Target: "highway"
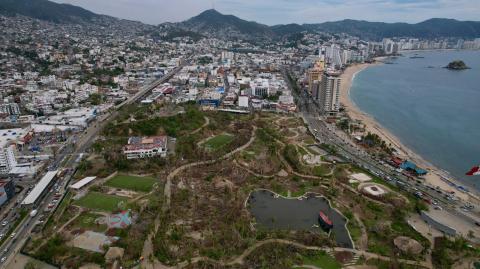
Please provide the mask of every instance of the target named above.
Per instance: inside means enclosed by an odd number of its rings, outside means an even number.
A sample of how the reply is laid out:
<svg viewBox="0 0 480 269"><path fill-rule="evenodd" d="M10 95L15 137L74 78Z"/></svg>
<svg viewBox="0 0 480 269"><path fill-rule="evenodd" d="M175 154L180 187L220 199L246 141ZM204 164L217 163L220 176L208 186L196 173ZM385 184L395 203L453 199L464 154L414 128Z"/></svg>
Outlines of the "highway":
<svg viewBox="0 0 480 269"><path fill-rule="evenodd" d="M320 117L321 113L317 105L313 103L307 91L302 89L300 93L295 93L293 86L284 72L285 78L292 92L296 97L300 115L308 126L309 130L315 137L320 144L325 143L335 146L336 153L348 161L383 179L390 184L400 188L415 195L415 193L422 192L421 198L425 198L429 199L445 210L470 224L473 230L478 228L475 223L479 221L470 214L466 214L460 207L463 203L457 200L447 193L426 184L419 179L413 180L396 171L391 167L374 159L361 148L357 146L345 136L339 136L339 132L336 131L336 127L328 124Z"/></svg>
<svg viewBox="0 0 480 269"><path fill-rule="evenodd" d="M14 236L8 238L2 245L0 249L0 268L5 268L9 263L14 262L13 258L21 249L29 237L35 225L39 222L41 218L46 220L50 216L44 216L46 207L55 199L61 201L67 192L68 185L74 174L78 165L77 157L85 155L89 147L91 146L98 134L107 123L118 115L118 111L126 105L133 104L149 94L153 89L166 82L181 70L187 61L184 61L177 67L161 78L158 79L141 88L137 93L115 107L115 110L107 112L97 117L96 121L92 123L81 133L69 138L66 144L49 165L49 170L64 169L68 169L69 172L62 177L58 179L56 184L57 188L51 187L48 193L38 202L36 208L38 212L35 216L28 215L14 231ZM12 220L19 215L20 207L12 209L7 219ZM57 189L61 197L54 198ZM40 172L37 181L45 174ZM6 230L1 228L0 232ZM18 196L13 199L18 199ZM13 221L8 222L13 224Z"/></svg>

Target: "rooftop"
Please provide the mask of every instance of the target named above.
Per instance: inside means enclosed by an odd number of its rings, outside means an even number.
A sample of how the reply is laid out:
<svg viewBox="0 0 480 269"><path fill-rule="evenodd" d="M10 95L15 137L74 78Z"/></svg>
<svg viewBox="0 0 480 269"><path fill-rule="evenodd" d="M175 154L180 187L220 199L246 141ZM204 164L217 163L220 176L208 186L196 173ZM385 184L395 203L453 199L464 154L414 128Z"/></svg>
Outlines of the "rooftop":
<svg viewBox="0 0 480 269"><path fill-rule="evenodd" d="M153 136L151 137L130 137L127 144L124 149L128 151L135 150L149 149L160 148L166 148L167 142L167 136Z"/></svg>

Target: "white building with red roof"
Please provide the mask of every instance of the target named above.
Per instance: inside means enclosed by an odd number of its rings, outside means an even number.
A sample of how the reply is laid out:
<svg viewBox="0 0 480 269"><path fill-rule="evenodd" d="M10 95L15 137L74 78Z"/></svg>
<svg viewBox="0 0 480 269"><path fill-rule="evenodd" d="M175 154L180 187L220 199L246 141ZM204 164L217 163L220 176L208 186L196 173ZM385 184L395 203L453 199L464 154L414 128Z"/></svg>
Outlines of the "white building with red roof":
<svg viewBox="0 0 480 269"><path fill-rule="evenodd" d="M123 151L127 158L128 159L150 158L158 156L162 157L166 157L167 153L167 149L168 137L166 136L154 136L150 137L129 137L128 144L124 146L124 150Z"/></svg>

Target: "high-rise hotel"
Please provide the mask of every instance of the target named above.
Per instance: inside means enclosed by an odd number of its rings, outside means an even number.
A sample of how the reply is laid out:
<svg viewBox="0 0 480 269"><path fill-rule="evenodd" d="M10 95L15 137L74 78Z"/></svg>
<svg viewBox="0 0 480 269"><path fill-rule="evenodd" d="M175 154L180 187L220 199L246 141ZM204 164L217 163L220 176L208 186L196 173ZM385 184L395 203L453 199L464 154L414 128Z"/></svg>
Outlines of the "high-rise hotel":
<svg viewBox="0 0 480 269"><path fill-rule="evenodd" d="M323 113L327 115L333 115L339 112L340 107L340 103L339 99L340 97L340 93L341 79L337 73L330 73L325 72L320 83L317 98L318 102Z"/></svg>

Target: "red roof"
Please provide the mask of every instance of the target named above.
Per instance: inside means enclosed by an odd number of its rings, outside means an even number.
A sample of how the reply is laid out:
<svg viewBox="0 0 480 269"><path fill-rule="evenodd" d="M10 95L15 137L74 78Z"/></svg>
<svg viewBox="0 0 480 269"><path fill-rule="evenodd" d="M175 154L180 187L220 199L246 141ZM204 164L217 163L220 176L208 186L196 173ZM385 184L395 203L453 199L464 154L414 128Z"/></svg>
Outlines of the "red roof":
<svg viewBox="0 0 480 269"><path fill-rule="evenodd" d="M150 137L130 137L128 143L128 145L125 145L124 150L128 151L135 150L147 150L157 148L165 148L167 143L167 137L165 136L154 136Z"/></svg>
<svg viewBox="0 0 480 269"><path fill-rule="evenodd" d="M333 223L323 211L320 211L319 213L319 217L328 225L333 225Z"/></svg>
<svg viewBox="0 0 480 269"><path fill-rule="evenodd" d="M394 157L390 160L392 160L392 162L398 166L402 164L403 163L403 159L402 161L401 159L397 157Z"/></svg>

